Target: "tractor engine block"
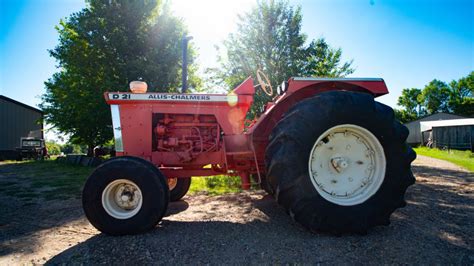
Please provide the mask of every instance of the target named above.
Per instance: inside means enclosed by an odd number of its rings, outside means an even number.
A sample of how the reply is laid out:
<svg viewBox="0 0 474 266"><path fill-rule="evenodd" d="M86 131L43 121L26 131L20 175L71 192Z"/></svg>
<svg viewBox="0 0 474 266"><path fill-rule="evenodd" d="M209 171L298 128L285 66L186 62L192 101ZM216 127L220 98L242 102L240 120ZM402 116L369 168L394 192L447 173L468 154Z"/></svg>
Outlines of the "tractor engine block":
<svg viewBox="0 0 474 266"><path fill-rule="evenodd" d="M217 151L221 148L221 130L216 118L212 115L169 114L153 114L153 151L166 152L174 152L180 157L180 161L185 162L191 161L197 156L202 153Z"/></svg>

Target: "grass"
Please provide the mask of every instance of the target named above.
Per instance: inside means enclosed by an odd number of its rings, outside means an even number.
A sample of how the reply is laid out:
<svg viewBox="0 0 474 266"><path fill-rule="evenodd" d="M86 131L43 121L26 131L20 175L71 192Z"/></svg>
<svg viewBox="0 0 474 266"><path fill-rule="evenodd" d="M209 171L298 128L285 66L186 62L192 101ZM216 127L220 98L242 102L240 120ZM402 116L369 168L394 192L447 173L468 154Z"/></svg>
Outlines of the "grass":
<svg viewBox="0 0 474 266"><path fill-rule="evenodd" d="M32 201L36 200L40 197L46 200L64 199L71 198L80 198L82 186L94 168L80 166L63 164L50 160L44 161L23 161L19 162L13 161L7 162L2 166L5 178L0 179L0 193L20 198L26 201Z"/></svg>
<svg viewBox="0 0 474 266"><path fill-rule="evenodd" d="M238 192L242 191L241 186L240 177L234 176L218 175L220 176L202 177L193 177L192 180L190 189L188 194L193 194L203 192L205 192L210 195L220 195L228 193Z"/></svg>
<svg viewBox="0 0 474 266"><path fill-rule="evenodd" d="M419 147L414 149L417 154L448 161L451 162L468 170L471 172L474 172L474 154L470 151L448 150L431 149L426 147Z"/></svg>

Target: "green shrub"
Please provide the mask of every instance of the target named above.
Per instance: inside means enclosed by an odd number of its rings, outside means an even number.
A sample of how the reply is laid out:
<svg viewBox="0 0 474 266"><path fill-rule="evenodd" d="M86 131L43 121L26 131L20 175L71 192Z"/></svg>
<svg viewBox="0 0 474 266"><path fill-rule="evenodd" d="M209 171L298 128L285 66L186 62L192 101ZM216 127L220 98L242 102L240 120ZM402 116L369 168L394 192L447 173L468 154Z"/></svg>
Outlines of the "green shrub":
<svg viewBox="0 0 474 266"><path fill-rule="evenodd" d="M59 155L61 152L61 146L58 144L52 141L46 141L46 146L49 155Z"/></svg>

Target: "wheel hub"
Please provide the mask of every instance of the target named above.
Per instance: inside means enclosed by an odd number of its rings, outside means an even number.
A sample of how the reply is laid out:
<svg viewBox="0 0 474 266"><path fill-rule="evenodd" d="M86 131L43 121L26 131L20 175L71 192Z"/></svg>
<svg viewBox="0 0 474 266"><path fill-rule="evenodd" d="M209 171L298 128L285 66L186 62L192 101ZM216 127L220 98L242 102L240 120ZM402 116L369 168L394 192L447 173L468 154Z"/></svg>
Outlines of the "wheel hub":
<svg viewBox="0 0 474 266"><path fill-rule="evenodd" d="M339 173L341 172L349 166L349 164L346 158L340 157L335 157L331 159L331 164L335 170Z"/></svg>
<svg viewBox="0 0 474 266"><path fill-rule="evenodd" d="M168 186L170 191L172 190L176 187L178 180L178 178L170 178L166 179L168 180Z"/></svg>
<svg viewBox="0 0 474 266"><path fill-rule="evenodd" d="M383 181L385 174L385 168L386 162L382 146L376 137L369 131L359 126L347 124L331 128L322 134L315 143L310 154L309 165L309 172L311 180L317 191L322 197L334 203L345 206L360 204L376 193Z"/></svg>
<svg viewBox="0 0 474 266"><path fill-rule="evenodd" d="M133 182L127 179L117 179L107 185L102 194L102 205L105 211L110 215L115 218L120 219L127 219L132 217L138 213L141 208L142 204L142 195L141 191L137 185Z"/></svg>
<svg viewBox="0 0 474 266"><path fill-rule="evenodd" d="M140 195L138 195L138 192L136 188L132 186L126 184L122 184L117 186L117 190L115 194L115 200L117 205L121 208L129 210L136 208L140 199Z"/></svg>

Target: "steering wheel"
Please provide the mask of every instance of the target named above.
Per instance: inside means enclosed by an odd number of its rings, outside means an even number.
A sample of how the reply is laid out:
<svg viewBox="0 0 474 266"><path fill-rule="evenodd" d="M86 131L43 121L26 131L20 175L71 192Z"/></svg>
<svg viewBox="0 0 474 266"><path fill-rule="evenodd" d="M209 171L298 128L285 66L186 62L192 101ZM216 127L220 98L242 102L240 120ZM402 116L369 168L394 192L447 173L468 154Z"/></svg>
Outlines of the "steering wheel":
<svg viewBox="0 0 474 266"><path fill-rule="evenodd" d="M259 69L258 69L256 73L258 82L263 91L269 96L272 96L273 94L273 89L269 80L267 76Z"/></svg>

